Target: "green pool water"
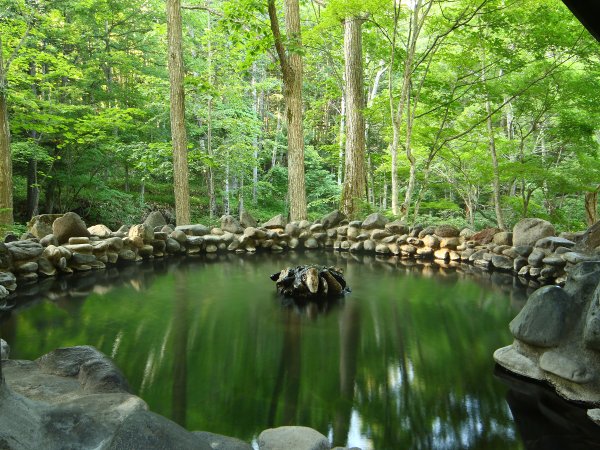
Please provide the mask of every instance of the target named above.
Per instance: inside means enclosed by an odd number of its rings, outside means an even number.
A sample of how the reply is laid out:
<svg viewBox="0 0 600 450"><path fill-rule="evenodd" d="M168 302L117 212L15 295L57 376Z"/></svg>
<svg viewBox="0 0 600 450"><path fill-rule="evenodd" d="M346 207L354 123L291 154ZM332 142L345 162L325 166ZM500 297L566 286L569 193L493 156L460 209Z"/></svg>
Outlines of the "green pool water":
<svg viewBox="0 0 600 450"><path fill-rule="evenodd" d="M52 280L19 298L17 308L1 322L3 337L10 343L12 359L33 359L57 347L91 344L113 358L128 379L134 393L142 397L153 410L192 430L206 430L251 441L265 428L293 424L311 426L330 438L334 445L357 446L365 449L468 448L491 449L523 449L506 399L507 387L494 377L492 351L513 341L507 326L522 304L524 294L456 271L429 267L404 267L399 261L362 258L330 253L299 254L203 257L164 261L70 279ZM287 266L309 263L341 266L352 291L343 301L323 307L296 308L282 306L269 275Z"/></svg>

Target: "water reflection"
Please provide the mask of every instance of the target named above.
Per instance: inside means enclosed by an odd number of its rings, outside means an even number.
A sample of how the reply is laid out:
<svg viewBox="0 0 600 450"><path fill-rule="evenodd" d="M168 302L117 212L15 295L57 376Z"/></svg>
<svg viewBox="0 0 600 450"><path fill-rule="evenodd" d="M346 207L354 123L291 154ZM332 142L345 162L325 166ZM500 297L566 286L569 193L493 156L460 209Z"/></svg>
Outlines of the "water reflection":
<svg viewBox="0 0 600 450"><path fill-rule="evenodd" d="M527 297L514 279L481 274L472 266L421 264L392 257L365 256L316 252L280 255L218 255L149 263L43 282L22 288L15 311L2 319L3 332L16 358L32 359L56 347L88 343L113 356L134 388L149 404L152 409L191 429L202 429L250 440L265 428L291 424L310 426L329 436L334 445L382 449L411 448L521 448L512 418L504 399L506 388L493 379L491 353L511 340L506 326ZM268 276L282 268L302 263L341 266L352 292L342 301L321 310L283 307Z"/></svg>

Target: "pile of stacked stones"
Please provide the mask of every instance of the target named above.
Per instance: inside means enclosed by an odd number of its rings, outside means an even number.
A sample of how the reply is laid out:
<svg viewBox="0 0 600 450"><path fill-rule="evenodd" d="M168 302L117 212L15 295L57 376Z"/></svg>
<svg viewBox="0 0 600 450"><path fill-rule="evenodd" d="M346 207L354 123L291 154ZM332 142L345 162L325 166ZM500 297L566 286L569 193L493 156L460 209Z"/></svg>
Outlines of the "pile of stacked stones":
<svg viewBox="0 0 600 450"><path fill-rule="evenodd" d="M600 225L596 225L586 232L556 235L555 229L549 222L536 218L525 219L516 224L512 232L491 228L476 233L468 229L460 230L450 225L430 226L409 226L399 221L390 221L380 213L371 214L363 221L349 221L337 210L314 222L304 221L288 223L281 214L260 226L250 214L244 212L239 219L230 215L221 217L221 227L211 229L201 224L170 227L159 212L152 212L144 223L112 231L102 224L88 227L76 213L36 216L29 223L29 231L20 239L10 234L0 246L0 299L6 297L9 291L15 289L17 281L25 282L59 274L103 268L118 261L137 261L169 255L226 252L247 253L262 249L277 252L292 249L332 248L337 251L360 252L424 260L433 260L450 264L472 264L483 269L513 272L519 276L545 283L554 282L561 285L565 280L568 267L582 261L597 260L600 254Z"/></svg>

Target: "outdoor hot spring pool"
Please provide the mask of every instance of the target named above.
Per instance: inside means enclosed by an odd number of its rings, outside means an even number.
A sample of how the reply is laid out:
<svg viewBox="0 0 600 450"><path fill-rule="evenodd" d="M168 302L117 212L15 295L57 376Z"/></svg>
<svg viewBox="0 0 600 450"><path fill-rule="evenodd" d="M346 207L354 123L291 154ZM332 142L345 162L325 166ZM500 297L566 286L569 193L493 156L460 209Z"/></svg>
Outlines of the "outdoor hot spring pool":
<svg viewBox="0 0 600 450"><path fill-rule="evenodd" d="M1 322L3 338L11 344L11 359L33 359L58 347L91 344L113 358L127 377L134 393L142 397L153 410L192 430L204 430L237 437L250 442L265 428L294 424L312 427L329 437L333 444L379 449L437 448L524 448L506 399L508 387L494 376L493 350L513 342L507 326L527 297L522 290L450 270L422 266L406 267L399 260L392 264L369 257L321 253L228 255L159 261L44 282L24 288L14 311ZM352 292L340 303L321 309L314 307L302 310L282 306L269 275L284 267L310 263L342 267Z"/></svg>

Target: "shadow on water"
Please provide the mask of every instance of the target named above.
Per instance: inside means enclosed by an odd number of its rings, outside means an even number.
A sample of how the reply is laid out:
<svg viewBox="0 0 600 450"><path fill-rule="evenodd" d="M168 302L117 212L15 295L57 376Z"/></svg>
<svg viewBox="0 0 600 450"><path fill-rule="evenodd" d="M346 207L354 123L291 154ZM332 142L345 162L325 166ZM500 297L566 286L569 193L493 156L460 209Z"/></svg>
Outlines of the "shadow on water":
<svg viewBox="0 0 600 450"><path fill-rule="evenodd" d="M508 386L506 400L510 408L526 450L583 450L600 449L600 427L593 422L587 415L585 407L567 401L556 394L554 390L544 384L531 381L512 374L497 365L494 372L496 377Z"/></svg>
<svg viewBox="0 0 600 450"><path fill-rule="evenodd" d="M0 318L3 336L12 347L12 358L31 359L60 346L91 344L115 359L135 391L156 411L187 427L234 436L249 441L267 427L295 424L313 427L329 437L334 445L381 449L414 448L454 449L458 448L515 449L524 448L505 400L506 387L493 378L492 351L512 341L506 326L527 299L527 288L507 274L486 274L470 266L407 262L397 258L316 252L301 253L241 255L222 254L154 261L49 280L19 288L13 311ZM326 304L289 305L282 302L269 275L286 267L301 264L334 265L343 268L352 292L339 301Z"/></svg>

